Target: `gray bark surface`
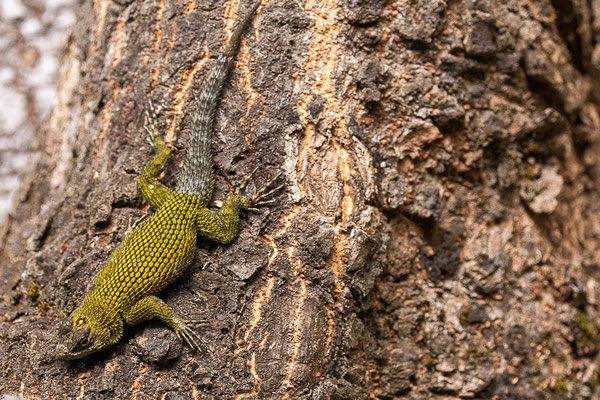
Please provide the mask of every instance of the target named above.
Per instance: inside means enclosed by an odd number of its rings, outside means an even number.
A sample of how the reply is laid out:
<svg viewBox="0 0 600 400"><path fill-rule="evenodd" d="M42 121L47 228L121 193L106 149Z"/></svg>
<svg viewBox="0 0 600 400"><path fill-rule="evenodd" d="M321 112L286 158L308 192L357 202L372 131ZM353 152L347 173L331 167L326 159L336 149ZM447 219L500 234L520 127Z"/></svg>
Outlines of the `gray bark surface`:
<svg viewBox="0 0 600 400"><path fill-rule="evenodd" d="M0 218L4 219L10 208L12 195L19 185L20 174L25 168L32 151L34 138L48 115L56 94L56 75L64 44L70 27L74 22L77 0L44 1L38 0L7 0L0 2Z"/></svg>
<svg viewBox="0 0 600 400"><path fill-rule="evenodd" d="M110 350L73 363L55 359L57 320L78 305L107 258L131 226L150 212L136 189L136 178L152 154L141 127L148 94L169 109L159 121L166 137L177 149L163 180L172 187L186 139L187 114L193 111L193 98L245 1L84 1L62 62L58 102L37 141L38 153L17 194L18 202L3 225L0 274L0 392L28 399L562 399L599 398L598 318L600 247L599 191L600 116L595 93L600 62L600 1L562 1L324 0L264 2L242 46L240 57L220 104L214 138L216 205L258 165L250 192L282 172L287 184L276 205L245 216L238 238L227 248L199 242L197 257L188 273L160 296L180 314L207 322L197 327L212 351L195 355L158 321L127 328L124 339Z"/></svg>

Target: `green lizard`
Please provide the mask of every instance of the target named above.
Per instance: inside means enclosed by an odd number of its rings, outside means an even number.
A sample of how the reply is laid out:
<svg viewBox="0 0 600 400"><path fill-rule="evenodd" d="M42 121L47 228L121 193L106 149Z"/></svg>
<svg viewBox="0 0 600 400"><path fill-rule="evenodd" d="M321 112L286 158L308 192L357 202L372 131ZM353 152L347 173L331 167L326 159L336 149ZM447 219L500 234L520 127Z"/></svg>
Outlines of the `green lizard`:
<svg viewBox="0 0 600 400"><path fill-rule="evenodd" d="M176 189L172 191L156 179L164 168L170 154L170 149L159 136L154 119L147 113L147 130L151 134L155 156L146 166L137 182L138 188L155 212L140 226L131 232L113 252L96 280L93 290L85 296L81 304L71 315L68 324L60 329L57 350L59 357L66 359L77 359L117 344L123 334L124 322L131 325L157 317L174 330L179 339L186 342L194 349L199 349L200 337L167 305L155 295L181 275L193 261L197 235L220 244L229 244L238 232L238 212L273 202L263 200L280 188L266 192L265 187L252 197L240 195L247 181L233 194L227 197L218 215L207 208L212 195L213 181L213 164L211 150L211 137L217 102L238 50L242 34L261 2L257 2L236 27L228 44L204 83L203 89L197 99L198 110L192 117L189 143L183 166L178 178Z"/></svg>

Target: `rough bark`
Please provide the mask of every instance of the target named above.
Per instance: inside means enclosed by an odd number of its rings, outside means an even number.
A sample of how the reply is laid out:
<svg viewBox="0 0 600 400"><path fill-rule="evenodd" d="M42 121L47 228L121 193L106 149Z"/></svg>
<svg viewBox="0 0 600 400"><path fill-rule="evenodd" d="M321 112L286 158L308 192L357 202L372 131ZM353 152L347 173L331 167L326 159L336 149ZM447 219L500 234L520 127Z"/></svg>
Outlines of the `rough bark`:
<svg viewBox="0 0 600 400"><path fill-rule="evenodd" d="M242 47L236 70L221 102L214 151L217 178L215 199L220 200L257 165L256 188L281 171L288 184L277 205L246 217L236 242L226 248L200 242L194 266L162 296L180 313L208 321L198 329L213 351L196 355L180 345L172 332L157 322L129 328L123 341L111 350L75 363L55 360L56 317L75 308L109 254L133 223L149 213L134 184L151 152L141 128L148 95L172 109L161 121L166 137L179 149L185 148L185 126L204 73L219 52L243 2L186 1L124 2L100 0L84 2L63 60L58 103L38 141L38 153L17 197L18 202L4 225L1 279L0 391L30 399L73 398L96 399L263 399L600 398L598 341L599 191L600 116L594 93L600 60L600 3L596 1L445 1L441 0L265 2ZM180 159L177 153L163 181L171 184Z"/></svg>
<svg viewBox="0 0 600 400"><path fill-rule="evenodd" d="M56 91L56 76L60 59L69 28L74 22L77 0L66 0L46 2L39 0L10 0L0 2L0 218L4 219L10 208L12 195L19 183L19 176L27 163L35 136L40 129L52 106Z"/></svg>

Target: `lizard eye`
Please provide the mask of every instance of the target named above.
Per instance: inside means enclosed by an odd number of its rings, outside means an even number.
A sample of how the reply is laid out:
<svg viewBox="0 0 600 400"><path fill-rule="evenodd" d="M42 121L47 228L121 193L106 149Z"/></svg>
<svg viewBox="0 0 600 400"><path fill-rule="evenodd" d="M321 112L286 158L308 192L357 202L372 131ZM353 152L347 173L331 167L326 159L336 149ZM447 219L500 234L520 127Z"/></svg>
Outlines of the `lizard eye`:
<svg viewBox="0 0 600 400"><path fill-rule="evenodd" d="M90 328L80 329L76 330L73 334L73 344L72 351L85 349L89 346L92 340L92 334Z"/></svg>

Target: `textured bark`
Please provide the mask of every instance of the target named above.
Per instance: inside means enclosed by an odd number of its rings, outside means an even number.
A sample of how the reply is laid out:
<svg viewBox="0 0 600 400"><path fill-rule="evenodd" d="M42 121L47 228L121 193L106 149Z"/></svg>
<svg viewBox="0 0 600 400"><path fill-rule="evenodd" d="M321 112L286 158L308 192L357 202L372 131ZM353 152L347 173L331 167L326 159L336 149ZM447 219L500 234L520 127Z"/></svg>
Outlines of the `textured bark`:
<svg viewBox="0 0 600 400"><path fill-rule="evenodd" d="M35 135L40 129L53 104L56 91L56 74L69 27L73 24L76 9L75 5L78 0L45 1L35 0L10 0L0 2L0 218L4 219L10 208L12 195L19 183L19 176L29 160Z"/></svg>
<svg viewBox="0 0 600 400"><path fill-rule="evenodd" d="M445 1L441 0L264 2L243 45L235 72L224 94L215 134L216 204L257 165L253 190L281 171L287 184L276 205L245 217L239 236L228 248L200 242L195 263L187 274L161 296L181 314L208 322L196 329L211 347L211 353L194 354L181 346L171 331L156 322L128 328L123 341L109 351L73 363L54 359L57 317L72 310L91 286L106 257L135 222L149 213L134 183L151 152L141 128L148 94L174 112L161 115L165 137L179 149L185 148L185 128L203 75L218 54L243 2L186 1L122 2L100 0L84 2L63 60L58 102L38 142L39 151L19 191L18 202L4 225L0 275L0 391L30 399L245 399L309 399L600 398L598 323L600 245L599 190L600 116L595 93L600 62L600 3L596 1ZM163 180L171 185L181 157L178 151Z"/></svg>

